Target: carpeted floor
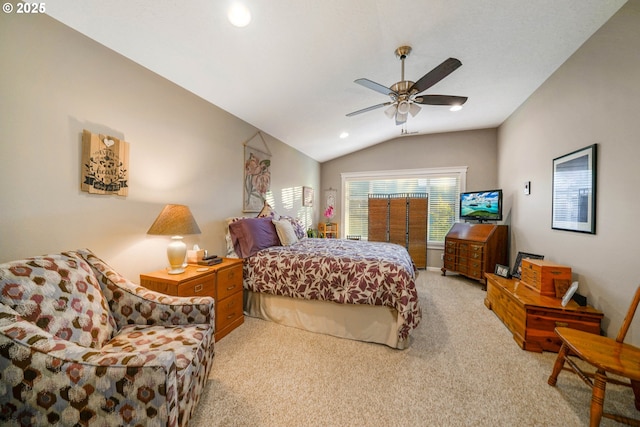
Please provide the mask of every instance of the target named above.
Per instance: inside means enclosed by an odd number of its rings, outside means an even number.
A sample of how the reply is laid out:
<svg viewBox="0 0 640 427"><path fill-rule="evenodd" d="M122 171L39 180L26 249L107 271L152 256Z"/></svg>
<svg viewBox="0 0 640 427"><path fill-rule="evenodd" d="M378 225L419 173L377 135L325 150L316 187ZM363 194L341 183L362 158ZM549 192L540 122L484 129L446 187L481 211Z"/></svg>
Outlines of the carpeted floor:
<svg viewBox="0 0 640 427"><path fill-rule="evenodd" d="M442 277L438 272L422 271L417 279L423 314L422 322L414 333L411 348L401 351L381 345L351 341L307 332L252 318L245 318L245 323L217 344L212 374L190 426L521 426L586 426L589 418L590 390L578 377L567 372L561 372L556 389L546 384L556 355L552 353L537 354L521 350L500 320L483 305L485 293L477 283L457 276ZM631 389L609 384L604 408L636 416ZM619 425L609 420L603 420L602 426Z"/></svg>

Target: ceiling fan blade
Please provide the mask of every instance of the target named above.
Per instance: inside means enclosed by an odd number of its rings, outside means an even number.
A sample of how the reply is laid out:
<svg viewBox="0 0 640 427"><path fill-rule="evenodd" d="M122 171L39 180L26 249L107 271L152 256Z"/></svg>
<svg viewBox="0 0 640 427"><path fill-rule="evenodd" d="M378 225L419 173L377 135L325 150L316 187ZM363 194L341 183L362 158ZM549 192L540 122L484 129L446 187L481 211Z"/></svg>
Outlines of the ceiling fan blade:
<svg viewBox="0 0 640 427"><path fill-rule="evenodd" d="M449 58L419 79L409 90L410 93L420 93L434 85L461 66L462 64L457 58Z"/></svg>
<svg viewBox="0 0 640 427"><path fill-rule="evenodd" d="M467 97L460 96L438 95L420 95L415 98L414 102L421 104L432 105L463 105L467 101Z"/></svg>
<svg viewBox="0 0 640 427"><path fill-rule="evenodd" d="M392 95L390 94L398 95L398 93L391 89L380 84L365 78L361 78L354 81L354 82L359 84L365 87L373 90L388 96Z"/></svg>
<svg viewBox="0 0 640 427"><path fill-rule="evenodd" d="M383 103L372 106L359 110L346 114L347 117L349 117L366 112L383 107L391 104L391 102L385 102L387 103Z"/></svg>

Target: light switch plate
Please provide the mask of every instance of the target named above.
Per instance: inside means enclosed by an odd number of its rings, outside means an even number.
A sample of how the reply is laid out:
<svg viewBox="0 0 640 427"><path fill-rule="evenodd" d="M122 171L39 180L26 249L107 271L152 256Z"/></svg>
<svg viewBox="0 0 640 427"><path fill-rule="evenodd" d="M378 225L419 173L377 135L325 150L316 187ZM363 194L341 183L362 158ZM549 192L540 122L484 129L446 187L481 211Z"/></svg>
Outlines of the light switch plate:
<svg viewBox="0 0 640 427"><path fill-rule="evenodd" d="M525 181L524 186L524 193L525 195L529 195L530 193L530 181Z"/></svg>

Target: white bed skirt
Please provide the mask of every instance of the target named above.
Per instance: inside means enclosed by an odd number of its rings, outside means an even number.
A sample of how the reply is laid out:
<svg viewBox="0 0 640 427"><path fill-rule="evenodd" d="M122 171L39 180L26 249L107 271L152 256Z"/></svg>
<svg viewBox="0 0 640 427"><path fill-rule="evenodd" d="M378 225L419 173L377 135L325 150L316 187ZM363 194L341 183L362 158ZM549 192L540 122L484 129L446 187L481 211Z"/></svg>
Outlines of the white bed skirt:
<svg viewBox="0 0 640 427"><path fill-rule="evenodd" d="M408 347L409 339L399 340L398 331L403 322L394 308L381 306L342 304L326 301L297 299L281 296L257 293L244 289L244 311L246 315L305 330L354 340L384 344L393 348L404 349Z"/></svg>

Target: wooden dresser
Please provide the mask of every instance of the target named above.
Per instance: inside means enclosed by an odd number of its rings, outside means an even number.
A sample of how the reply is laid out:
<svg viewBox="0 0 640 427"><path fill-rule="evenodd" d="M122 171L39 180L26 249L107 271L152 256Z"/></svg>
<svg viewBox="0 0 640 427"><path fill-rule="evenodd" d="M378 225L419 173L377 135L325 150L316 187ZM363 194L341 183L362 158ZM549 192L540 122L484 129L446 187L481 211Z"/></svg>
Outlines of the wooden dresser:
<svg viewBox="0 0 640 427"><path fill-rule="evenodd" d="M215 340L218 341L244 322L243 307L243 259L224 258L222 263L212 266L188 265L184 273L173 275L168 274L166 269L140 275L140 282L142 286L155 291L176 296L212 296L215 300Z"/></svg>
<svg viewBox="0 0 640 427"><path fill-rule="evenodd" d="M486 281L484 273L493 273L496 264L508 265L507 245L508 229L507 225L481 224L455 223L445 237L444 262L441 271L444 276L447 270L457 272L470 278L475 279L484 285Z"/></svg>
<svg viewBox="0 0 640 427"><path fill-rule="evenodd" d="M570 301L566 307L562 307L560 299L543 295L515 279L507 279L490 273L486 274L487 282L487 292L484 304L497 315L513 335L514 339L522 349L537 352L547 351L558 352L561 344L560 340L554 332L555 327L564 326L597 334L601 333L600 327L603 313L589 306L581 307L574 301Z"/></svg>

